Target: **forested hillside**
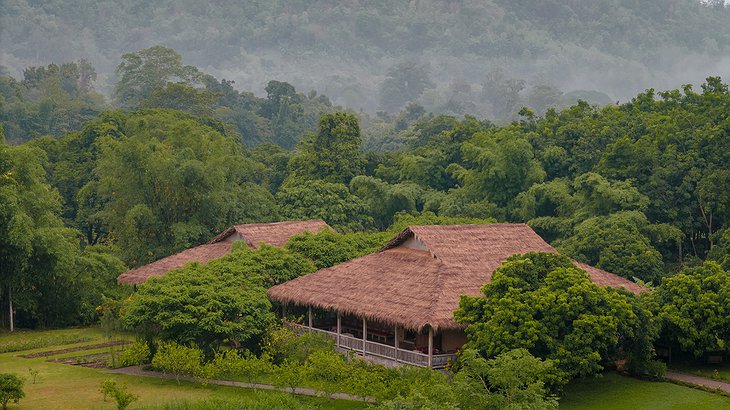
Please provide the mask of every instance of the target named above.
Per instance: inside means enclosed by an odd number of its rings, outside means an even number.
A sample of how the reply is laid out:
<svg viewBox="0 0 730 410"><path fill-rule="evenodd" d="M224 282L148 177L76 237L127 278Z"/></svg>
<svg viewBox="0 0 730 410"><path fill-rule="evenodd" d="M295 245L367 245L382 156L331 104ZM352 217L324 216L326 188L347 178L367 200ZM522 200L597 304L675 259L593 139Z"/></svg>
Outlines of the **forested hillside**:
<svg viewBox="0 0 730 410"><path fill-rule="evenodd" d="M721 1L673 0L604 0L588 2L571 0L529 1L524 0L456 1L272 1L218 2L54 0L50 1L4 0L0 17L0 63L17 78L25 67L88 59L100 72L99 90L110 95L117 78L113 75L121 54L160 44L179 50L190 63L217 77L235 81L239 90L251 90L261 96L269 80L287 81L307 93L311 88L333 97L336 103L373 113L377 110L397 111L414 98L429 111L456 114L471 113L491 117L511 117L525 104L541 113L549 105L566 105L580 98L602 103L626 99L647 88L674 88L686 83L699 84L707 75L730 75L728 48L730 44L730 12Z"/></svg>

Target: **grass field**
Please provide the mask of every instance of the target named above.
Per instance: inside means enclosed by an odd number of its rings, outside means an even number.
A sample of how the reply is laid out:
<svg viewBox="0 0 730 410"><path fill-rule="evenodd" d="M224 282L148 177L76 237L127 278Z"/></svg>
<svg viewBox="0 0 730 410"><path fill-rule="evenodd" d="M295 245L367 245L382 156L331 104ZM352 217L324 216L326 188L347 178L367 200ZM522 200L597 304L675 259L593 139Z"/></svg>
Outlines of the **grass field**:
<svg viewBox="0 0 730 410"><path fill-rule="evenodd" d="M24 358L19 355L91 345L110 341L99 328L88 328L35 332L17 332L13 334L0 334L0 353L0 371L20 374L26 381L26 397L17 405L11 405L10 409L112 409L116 407L110 399L104 402L98 388L104 379L113 379L122 384L127 384L131 392L141 397L130 409L153 409L188 410L210 408L230 409L241 408L265 409L272 408L295 408L362 409L368 407L364 403L289 395L284 393L181 382L136 376L105 373L104 369L95 369L50 362L54 358L81 356L105 351L104 349L94 348L44 357ZM612 374L599 378L576 381L567 386L561 402L561 409L623 409L638 410L681 409L694 410L730 409L730 398L725 397L668 383L647 382ZM34 385L29 369L39 371ZM118 335L112 340L129 339L130 335Z"/></svg>
<svg viewBox="0 0 730 410"><path fill-rule="evenodd" d="M564 394L560 401L560 409L631 410L699 410L730 409L730 398L669 383L643 381L610 373L600 378L577 380L568 385Z"/></svg>
<svg viewBox="0 0 730 410"><path fill-rule="evenodd" d="M26 397L17 405L10 405L9 409L115 409L114 403L109 398L105 403L99 389L102 380L112 379L121 384L127 384L131 392L141 397L129 409L151 408L184 408L225 407L224 403L236 403L238 407L255 408L251 404L260 403L262 409L275 406L279 408L302 407L308 408L361 409L367 407L364 403L289 395L284 393L190 383L135 376L104 373L104 369L95 369L49 362L48 360L63 357L82 356L103 351L98 348L29 359L19 355L82 346L88 346L109 341L99 328L84 329L69 329L54 331L32 332L23 331L12 334L0 334L0 351L10 351L0 354L0 372L16 373L26 379L25 389ZM34 385L29 369L38 370L38 375ZM123 335L114 338L129 338Z"/></svg>

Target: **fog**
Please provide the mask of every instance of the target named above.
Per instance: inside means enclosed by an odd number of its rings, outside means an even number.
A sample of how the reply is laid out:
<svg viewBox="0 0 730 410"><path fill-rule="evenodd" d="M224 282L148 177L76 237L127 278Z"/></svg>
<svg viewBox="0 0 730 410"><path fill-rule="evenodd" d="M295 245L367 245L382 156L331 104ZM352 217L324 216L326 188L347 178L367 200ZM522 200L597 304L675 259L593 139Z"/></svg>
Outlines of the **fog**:
<svg viewBox="0 0 730 410"><path fill-rule="evenodd" d="M538 109L572 102L574 95L595 97L593 102L624 101L649 87L660 90L701 83L708 76L730 77L730 10L716 1L703 3L693 0L604 0L593 2L548 0L537 3L525 0L459 1L420 0L383 2L359 1L254 1L244 3L199 0L154 2L67 0L48 1L4 0L0 5L0 63L11 75L21 78L24 67L88 59L99 73L97 89L111 98L116 80L114 72L122 54L159 44L176 49L186 62L216 77L235 81L236 88L262 95L267 81L274 79L291 83L301 92L314 90L349 108L373 113L379 110L396 111L407 102L399 98L414 81L408 78L416 70L428 81L410 97L430 111L491 117L512 116L518 105L531 105ZM405 88L393 91L391 86L396 83Z"/></svg>

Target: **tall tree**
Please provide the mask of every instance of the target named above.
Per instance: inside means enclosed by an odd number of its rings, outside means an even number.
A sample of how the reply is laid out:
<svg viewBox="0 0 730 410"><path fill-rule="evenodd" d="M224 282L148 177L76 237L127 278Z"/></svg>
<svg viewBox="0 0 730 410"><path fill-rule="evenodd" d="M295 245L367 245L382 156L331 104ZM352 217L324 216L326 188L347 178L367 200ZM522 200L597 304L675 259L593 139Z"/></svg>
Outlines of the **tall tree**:
<svg viewBox="0 0 730 410"><path fill-rule="evenodd" d="M120 104L125 107L134 107L141 101L147 99L155 89L163 87L169 82L175 83L180 82L191 84L200 82L201 74L195 66L183 65L181 55L174 50L163 46L158 45L135 52L122 54L122 61L115 70L120 79L115 88L115 95Z"/></svg>
<svg viewBox="0 0 730 410"><path fill-rule="evenodd" d="M352 178L363 172L364 160L361 147L362 141L358 119L354 115L345 113L323 114L320 119L319 132L308 136L301 144L300 150L290 161L291 178L317 179L329 182L348 184Z"/></svg>

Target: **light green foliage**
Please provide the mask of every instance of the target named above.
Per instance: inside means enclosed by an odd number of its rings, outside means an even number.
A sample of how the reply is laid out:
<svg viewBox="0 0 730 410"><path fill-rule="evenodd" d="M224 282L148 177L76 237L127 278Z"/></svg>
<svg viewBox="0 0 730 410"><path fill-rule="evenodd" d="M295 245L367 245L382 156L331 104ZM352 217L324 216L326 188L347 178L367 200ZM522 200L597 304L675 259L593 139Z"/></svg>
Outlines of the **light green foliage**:
<svg viewBox="0 0 730 410"><path fill-rule="evenodd" d="M181 376L191 376L198 377L203 376L203 363L204 355L202 350L196 347L189 347L172 342L160 342L154 355L151 362L152 368L175 376L179 382Z"/></svg>
<svg viewBox="0 0 730 410"><path fill-rule="evenodd" d="M367 213L367 205L359 198L351 194L345 184L327 182L320 180L301 180L296 179L285 182L276 195L276 201L280 207L282 216L288 219L296 220L313 219L322 219L337 230L354 231L367 229L373 226L373 220Z"/></svg>
<svg viewBox="0 0 730 410"><path fill-rule="evenodd" d="M113 241L126 261L134 265L150 261L210 239L213 235L236 223L271 220L277 216L276 208L268 191L258 185L257 174L263 169L263 165L244 158L241 146L231 138L221 133L217 126L175 111L154 110L129 114L120 119L122 135L106 135L96 142L99 150L94 174L99 178L88 183L92 195L106 199L93 211L109 232L107 240Z"/></svg>
<svg viewBox="0 0 730 410"><path fill-rule="evenodd" d="M313 353L321 350L334 351L334 346L331 340L327 339L316 333L307 332L302 334L297 334L290 328L284 326L270 327L261 344L261 349L266 356L269 357L273 364L280 365L286 362L304 364L309 356Z"/></svg>
<svg viewBox="0 0 730 410"><path fill-rule="evenodd" d="M289 166L292 177L296 178L321 180L333 183L341 183L348 184L351 179L362 172L364 162L361 147L362 141L358 119L354 115L345 113L324 114L320 119L319 132L308 136L300 145L298 152L291 158Z"/></svg>
<svg viewBox="0 0 730 410"><path fill-rule="evenodd" d="M306 378L316 389L321 391L330 397L336 392L339 385L348 378L350 371L349 367L343 355L334 351L326 350L317 350L308 356L304 366L304 373Z"/></svg>
<svg viewBox="0 0 730 410"><path fill-rule="evenodd" d="M286 360L276 366L273 374L274 380L274 384L279 387L288 388L293 392L295 388L299 386L303 383L305 375L303 366L299 362L295 361Z"/></svg>
<svg viewBox="0 0 730 410"><path fill-rule="evenodd" d="M137 341L125 347L120 356L121 366L130 366L146 364L150 362L151 352L149 346L145 341Z"/></svg>
<svg viewBox="0 0 730 410"><path fill-rule="evenodd" d="M391 233L376 233L356 232L343 234L336 231L324 230L318 233L311 233L307 232L291 237L285 246L289 251L303 255L312 260L319 269L329 267L376 251L390 239Z"/></svg>
<svg viewBox="0 0 730 410"><path fill-rule="evenodd" d="M137 293L133 295L124 315L125 324L141 333L148 339L154 338L176 341L183 344L194 343L208 350L223 343L230 343L236 346L256 343L266 329L274 320L270 302L266 296L262 278L247 273L245 265L238 267L236 260L238 255L234 254L205 265L191 264L178 270L174 270L159 278L153 278L140 287Z"/></svg>
<svg viewBox="0 0 730 410"><path fill-rule="evenodd" d="M637 345L650 344L645 348L651 351L651 339L642 335L651 334L650 324L640 318L646 315L639 310L643 307L632 303L634 296L618 290L599 287L592 283L585 272L575 267L566 257L548 253L530 253L511 257L493 274L492 281L482 288L483 296L473 297L463 296L455 316L457 321L467 326L468 345L491 357L515 348L525 348L537 357L554 360L566 378L592 375L601 371L607 363L621 357L621 350L630 355ZM644 356L628 358L635 361L647 360Z"/></svg>
<svg viewBox="0 0 730 410"><path fill-rule="evenodd" d="M557 398L550 394L549 387L556 387L552 383L559 382L559 377L552 361L535 358L526 349L516 349L505 352L492 359L486 359L482 357L474 349L466 349L460 354L459 361L460 368L454 377L454 387L460 400L460 408L505 409L549 409L558 407Z"/></svg>
<svg viewBox="0 0 730 410"><path fill-rule="evenodd" d="M526 138L514 127L507 127L494 132L476 133L470 141L463 145L464 156L470 168L457 174L465 189L474 201L486 199L501 206L507 206L517 194L529 188L532 184L542 182L546 175L539 161L535 159L532 147Z"/></svg>
<svg viewBox="0 0 730 410"><path fill-rule="evenodd" d="M24 381L18 376L14 374L2 373L0 375L0 401L3 410L6 410L9 402L13 402L17 404L19 400L25 397L25 394L23 388Z"/></svg>
<svg viewBox="0 0 730 410"><path fill-rule="evenodd" d="M108 395L115 400L118 410L126 410L131 404L139 399L139 396L129 392L126 384L119 386L117 382L111 379L107 379L101 383L100 391L104 397L104 401L106 401Z"/></svg>
<svg viewBox="0 0 730 410"><path fill-rule="evenodd" d="M730 274L714 262L706 262L701 266L683 269L680 273L663 278L662 283L648 296L654 311L663 326L662 339L671 343L678 343L683 350L693 353L697 358L707 352L717 351L726 352L730 351Z"/></svg>

